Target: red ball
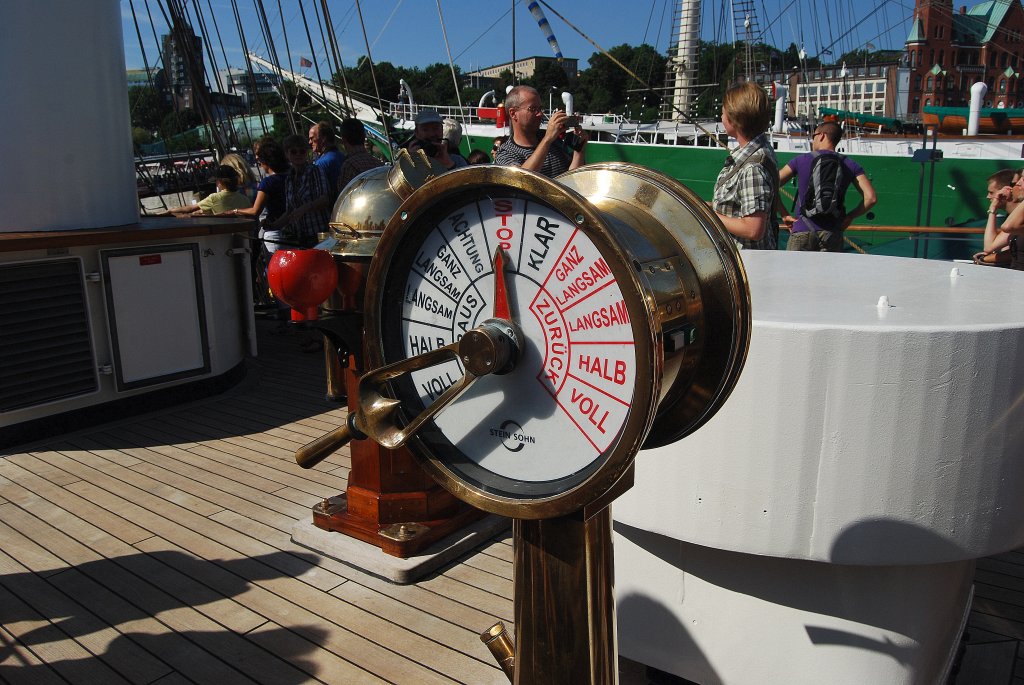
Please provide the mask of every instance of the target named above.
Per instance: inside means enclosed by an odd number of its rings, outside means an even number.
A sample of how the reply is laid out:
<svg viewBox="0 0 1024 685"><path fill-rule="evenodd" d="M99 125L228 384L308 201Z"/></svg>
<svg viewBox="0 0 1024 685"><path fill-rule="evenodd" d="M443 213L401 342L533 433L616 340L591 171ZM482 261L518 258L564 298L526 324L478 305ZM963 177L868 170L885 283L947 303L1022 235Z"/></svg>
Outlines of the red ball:
<svg viewBox="0 0 1024 685"><path fill-rule="evenodd" d="M331 254L324 250L314 249L303 250L279 249L271 257L268 268L268 280L275 297L293 308L292 320L317 319L317 307L330 296L338 284L338 274L336 265Z"/></svg>

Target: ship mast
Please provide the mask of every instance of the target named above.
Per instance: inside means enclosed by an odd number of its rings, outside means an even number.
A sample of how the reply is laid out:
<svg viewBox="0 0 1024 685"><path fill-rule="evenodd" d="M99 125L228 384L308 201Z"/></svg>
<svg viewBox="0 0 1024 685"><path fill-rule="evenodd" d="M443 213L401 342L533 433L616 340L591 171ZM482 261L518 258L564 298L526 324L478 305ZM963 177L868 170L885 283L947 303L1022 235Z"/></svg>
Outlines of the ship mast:
<svg viewBox="0 0 1024 685"><path fill-rule="evenodd" d="M697 86L699 45L701 18L701 0L680 0L676 7L673 23L673 34L678 38L674 51L670 47L669 66L666 72L666 87L672 91L672 111L663 112L663 118L679 121L684 121L682 113L691 114L695 103L695 91Z"/></svg>
<svg viewBox="0 0 1024 685"><path fill-rule="evenodd" d="M744 50L744 78L748 81L754 80L755 62L760 57L755 52L755 42L760 39L760 31L758 27L754 0L733 0L732 4L733 8L735 39L743 42Z"/></svg>

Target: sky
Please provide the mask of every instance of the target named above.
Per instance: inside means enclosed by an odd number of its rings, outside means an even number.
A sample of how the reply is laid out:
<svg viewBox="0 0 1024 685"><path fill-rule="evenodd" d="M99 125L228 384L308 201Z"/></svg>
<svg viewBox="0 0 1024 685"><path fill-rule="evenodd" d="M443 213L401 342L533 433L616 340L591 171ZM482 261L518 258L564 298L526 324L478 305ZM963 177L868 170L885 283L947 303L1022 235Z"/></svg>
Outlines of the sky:
<svg viewBox="0 0 1024 685"><path fill-rule="evenodd" d="M413 67L448 61L438 6L443 14L448 45L454 62L464 71L512 61L512 0L359 0L327 0L345 66L351 66L365 53L368 40L374 62L388 61L398 66ZM910 23L914 0L733 0L753 9L753 22L768 42L784 49L792 42L827 61L845 52L870 45L877 49L902 48ZM646 42L665 52L669 42L675 2L668 0L546 0L550 8L541 4L564 56L579 59L582 70L596 49L580 32L606 49L625 43L636 45ZM221 40L213 39L216 63L223 69L225 53L231 66L244 67L244 58L232 7L237 7L249 50L264 57L269 53L261 32L256 6L263 4L273 40L285 68L289 51L296 70L301 57L327 64L316 16L320 0L305 0L303 6L313 38L312 50L306 35L298 0L183 0L191 12L199 5L209 32L216 22ZM143 59L131 9L137 16L147 59L152 67L158 58L157 37L168 32L159 0L120 0L127 68L143 68ZM516 57L554 54L527 7L528 0L519 0L515 10ZM728 6L719 3L706 2L702 14L702 38L722 42L732 41L734 18ZM567 25L551 8L577 27Z"/></svg>

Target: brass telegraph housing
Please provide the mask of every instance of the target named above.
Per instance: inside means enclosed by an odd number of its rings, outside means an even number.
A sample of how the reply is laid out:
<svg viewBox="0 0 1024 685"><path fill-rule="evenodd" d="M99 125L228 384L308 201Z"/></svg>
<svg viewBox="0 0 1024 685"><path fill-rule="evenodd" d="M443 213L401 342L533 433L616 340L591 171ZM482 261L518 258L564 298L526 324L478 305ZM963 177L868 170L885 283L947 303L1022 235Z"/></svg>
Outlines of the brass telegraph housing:
<svg viewBox="0 0 1024 685"><path fill-rule="evenodd" d="M709 208L693 193L669 177L635 165L611 163L587 166L553 180L518 168L486 165L469 167L439 176L409 197L394 214L381 239L369 273L365 309L369 368L388 367L387 377L372 372L362 378L371 401L362 406L362 427L373 438L384 426L418 424L410 445L432 475L447 489L479 509L521 519L551 518L603 502L629 485L630 478L623 479L640 447L669 444L701 426L724 403L737 379L747 352L751 327L748 286L737 248ZM399 302L407 292L411 255L454 207L482 205L504 195L527 199L572 222L595 246L620 286L635 343L636 375L629 410L616 439L593 461L573 474L558 474L547 488L485 473L487 468L473 463L438 430L432 410L396 374L411 363L400 343Z"/></svg>

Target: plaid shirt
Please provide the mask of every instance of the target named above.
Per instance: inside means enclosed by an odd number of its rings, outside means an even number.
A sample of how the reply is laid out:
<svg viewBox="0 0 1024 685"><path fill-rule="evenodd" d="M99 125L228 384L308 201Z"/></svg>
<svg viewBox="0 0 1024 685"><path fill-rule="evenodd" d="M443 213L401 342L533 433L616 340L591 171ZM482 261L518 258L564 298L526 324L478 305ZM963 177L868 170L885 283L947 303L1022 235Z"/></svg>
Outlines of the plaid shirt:
<svg viewBox="0 0 1024 685"><path fill-rule="evenodd" d="M358 150L348 155L341 167L341 171L339 176L338 191L343 190L354 177L368 170L382 166L384 164L372 155L362 150Z"/></svg>
<svg viewBox="0 0 1024 685"><path fill-rule="evenodd" d="M728 156L715 184L712 209L728 217L744 217L763 211L769 216L769 224L760 240L754 241L733 237L743 249L776 249L777 243L774 216L774 202L778 186L778 169L776 157L766 135L762 133ZM759 160L751 158L760 152Z"/></svg>
<svg viewBox="0 0 1024 685"><path fill-rule="evenodd" d="M329 188L328 181L322 169L314 164L308 163L299 170L292 166L288 171L285 179L286 187L286 211L290 212L299 207L329 192L336 193ZM308 212L289 223L284 232L286 239L295 241L304 246L312 246L318 242L318 233L326 231L330 217L328 208Z"/></svg>

